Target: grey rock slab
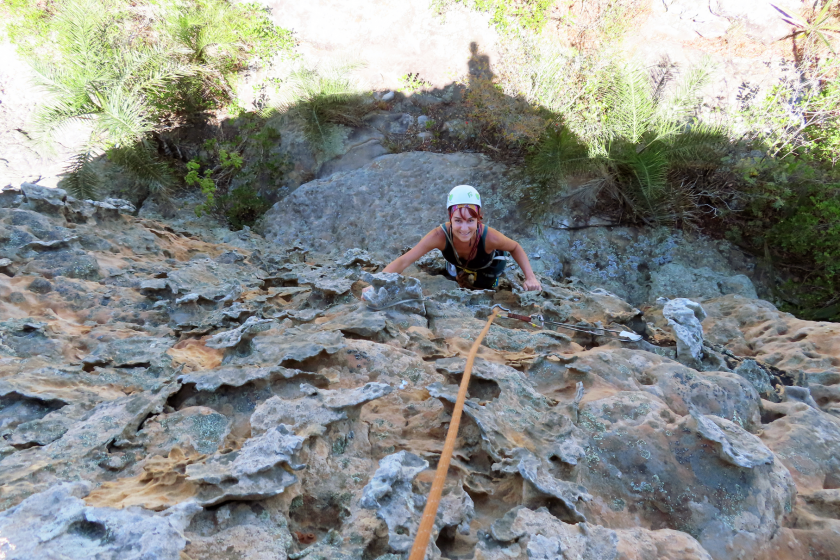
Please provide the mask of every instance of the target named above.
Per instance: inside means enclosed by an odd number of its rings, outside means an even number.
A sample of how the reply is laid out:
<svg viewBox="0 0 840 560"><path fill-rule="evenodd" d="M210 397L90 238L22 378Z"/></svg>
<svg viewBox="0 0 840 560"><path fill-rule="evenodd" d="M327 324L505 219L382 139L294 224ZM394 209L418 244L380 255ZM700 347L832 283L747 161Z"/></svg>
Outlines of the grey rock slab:
<svg viewBox="0 0 840 560"><path fill-rule="evenodd" d="M0 471L0 504L7 500L7 504L47 487L54 482L94 477L101 472L98 463L107 456L109 443L131 439L143 421L151 415L161 412L174 387L169 387L154 394L149 391L98 404L82 419L74 424L58 439L46 445L22 450L4 459Z"/></svg>
<svg viewBox="0 0 840 560"><path fill-rule="evenodd" d="M335 249L344 250L361 246L388 259L396 258L404 246L412 246L430 230L445 220L445 196L457 184L475 184L475 180L498 181L498 169L503 168L476 154L435 154L428 152L409 152L381 156L363 167L350 172L337 174L304 184L269 210L264 219L266 239L282 246L300 240L311 250L325 253ZM410 228L394 224L406 224L406 216L412 216Z"/></svg>
<svg viewBox="0 0 840 560"><path fill-rule="evenodd" d="M492 525L489 538L480 540L476 550L477 556L486 560L508 560L512 558L523 558L545 560L573 559L590 560L618 560L624 558L642 559L665 558L676 560L712 560L712 558L693 537L683 532L668 529L652 531L643 528L611 529L598 525L586 523L571 524L560 521L545 508L540 508L535 511L525 507L515 507Z"/></svg>
<svg viewBox="0 0 840 560"><path fill-rule="evenodd" d="M574 440L576 431L571 419L556 404L536 390L528 379L511 367L476 358L468 393L470 397L463 411L478 425L484 450L498 463L513 454L515 449L520 448L519 442L526 433L536 454L546 460L555 455L566 455L560 450L569 446L568 440ZM455 384L444 385L438 381L426 387L431 396L455 403L458 388ZM463 371L465 360L458 358L437 360L436 366L452 372ZM456 378L449 381L461 381Z"/></svg>
<svg viewBox="0 0 840 560"><path fill-rule="evenodd" d="M296 455L300 450L305 438L297 436L285 425L274 426L260 435L247 440L240 450L224 454L217 453L203 462L190 465L186 468L187 479L199 485L197 500L203 506L215 505L230 500L257 500L275 496L283 492L285 488L297 482L297 477L285 469L299 470L305 467L296 462Z"/></svg>
<svg viewBox="0 0 840 560"><path fill-rule="evenodd" d="M343 145L338 149L339 155L321 165L315 176L320 179L338 174L343 174L357 170L369 164L381 156L389 153L388 149L383 146L382 142L384 138L381 132L368 128L357 128L349 131Z"/></svg>
<svg viewBox="0 0 840 560"><path fill-rule="evenodd" d="M94 281L98 281L103 277L98 262L93 256L79 249L64 249L41 254L36 258L32 260L23 268L23 272L38 274L48 278L60 276Z"/></svg>
<svg viewBox="0 0 840 560"><path fill-rule="evenodd" d="M380 312L372 312L362 305L357 308L330 321L319 326L324 330L338 330L345 334L352 334L371 339L382 341L389 336L395 336L398 332L396 328L390 325L384 313Z"/></svg>
<svg viewBox="0 0 840 560"><path fill-rule="evenodd" d="M423 256L414 263L421 270L429 274L442 274L446 268L446 262L441 251L438 249L434 249Z"/></svg>
<svg viewBox="0 0 840 560"><path fill-rule="evenodd" d="M30 447L34 445L42 446L57 440L67 432L73 425L87 414L91 407L82 405L68 405L49 413L42 418L23 422L12 430L8 431L0 429L0 434L8 444L21 448Z"/></svg>
<svg viewBox="0 0 840 560"><path fill-rule="evenodd" d="M206 347L219 349L226 348L231 348L237 346L245 336L268 330L273 322L271 319L262 319L252 316L247 319L243 324L235 329L217 334L208 339L205 343Z"/></svg>
<svg viewBox="0 0 840 560"><path fill-rule="evenodd" d="M554 497L561 501L570 513L573 522L585 522L586 518L579 510L580 502L592 501L592 497L583 486L558 479L551 475L546 461L538 457L526 449L520 448L513 450L512 457L492 466L494 471L520 474L523 478L533 485L536 490L545 495Z"/></svg>
<svg viewBox="0 0 840 560"><path fill-rule="evenodd" d="M414 118L411 114L401 113L380 112L371 114L365 116L364 120L368 126L376 129L385 134L405 134L414 122Z"/></svg>
<svg viewBox="0 0 840 560"><path fill-rule="evenodd" d="M773 464L774 460L773 452L765 446L759 438L747 432L735 424L715 416L706 416L692 412L691 416L697 424L697 431L705 438L717 443L721 459L736 466L744 468L754 468L760 465Z"/></svg>
<svg viewBox="0 0 840 560"><path fill-rule="evenodd" d="M316 280L313 283L313 288L325 296L330 297L343 295L349 292L355 280L348 278L325 278Z"/></svg>
<svg viewBox="0 0 840 560"><path fill-rule="evenodd" d="M775 393L770 377L765 367L761 367L754 359L745 359L732 371L747 380L762 397L769 400L770 395Z"/></svg>
<svg viewBox="0 0 840 560"><path fill-rule="evenodd" d="M274 329L256 335L251 341L251 352L247 356L239 357L231 355L229 360L226 356L226 365L243 365L248 364L257 365L286 366L304 361L318 356L323 353L328 354L333 354L345 347L344 338L340 331L323 331L307 332L295 328L286 330L283 334L275 334Z"/></svg>
<svg viewBox="0 0 840 560"><path fill-rule="evenodd" d="M411 492L411 483L415 477L430 465L427 461L412 453L405 451L401 451L383 458L379 462L379 466L368 484L364 487L360 505L365 508L372 509L381 507L379 500L393 493Z"/></svg>
<svg viewBox="0 0 840 560"><path fill-rule="evenodd" d="M425 314L425 307L422 301L424 298L419 280L414 278L395 273L383 273L372 274L365 272L360 278L371 285L373 290L365 292L363 296L365 303L373 309L382 309L386 308L402 310L416 313Z"/></svg>
<svg viewBox="0 0 840 560"><path fill-rule="evenodd" d="M747 380L734 374L725 372L713 372L701 373L668 360L664 360L657 365L641 369L635 374L641 389L656 396L678 415L687 415L692 410L702 414L710 414L736 422L748 431L757 432L760 428L759 395ZM620 350L612 355L616 366L641 364L641 360L637 359L628 351ZM626 363L619 358L630 357Z"/></svg>
<svg viewBox="0 0 840 560"><path fill-rule="evenodd" d="M233 387L240 387L248 383L259 380L268 380L274 377L289 379L304 373L299 370L280 367L237 367L233 366L216 368L209 370L199 371L179 376L178 381L184 385L194 384L196 390L212 392L224 386Z"/></svg>
<svg viewBox="0 0 840 560"><path fill-rule="evenodd" d="M31 183L22 183L21 190L24 195L26 200L25 207L37 212L49 215L60 215L67 198L67 193L63 189L55 188L49 188L39 185Z"/></svg>
<svg viewBox="0 0 840 560"><path fill-rule="evenodd" d="M323 315L324 311L319 309L305 309L300 311L290 310L284 310L274 315L274 318L280 320L288 318L301 323L308 323Z"/></svg>
<svg viewBox="0 0 840 560"><path fill-rule="evenodd" d="M700 304L685 298L678 298L669 301L664 305L662 313L672 327L677 341L677 357L679 361L690 367L699 368L703 353L703 331L702 322L707 316Z"/></svg>
<svg viewBox="0 0 840 560"><path fill-rule="evenodd" d="M742 274L728 276L721 273L715 272L708 267L691 268L682 264L667 263L658 270L651 273L651 285L650 292L653 297L666 297L671 298L678 297L708 299L730 294L735 294L753 299L757 299L755 288L750 279Z"/></svg>
<svg viewBox="0 0 840 560"><path fill-rule="evenodd" d="M0 555L7 560L61 559L74 560L100 559L141 560L180 560L182 551L187 543L184 532L190 521L202 508L194 502L181 503L159 513L136 507L122 509L90 507L81 499L89 493L92 485L88 482L74 482L55 486L43 492L31 496L16 506L0 513Z"/></svg>
<svg viewBox="0 0 840 560"><path fill-rule="evenodd" d="M785 388L785 394L786 400L796 402L801 402L817 410L820 410L820 408L814 399L808 387L789 386Z"/></svg>
<svg viewBox="0 0 840 560"><path fill-rule="evenodd" d="M288 424L295 433L304 437L315 435L322 435L329 424L347 418L346 409L355 407L390 394L394 390L389 384L372 382L356 389L332 390L320 390L308 384L301 384L301 391L308 396L300 399L290 400L275 396L270 398L256 408L251 417L252 432L259 435L277 424Z"/></svg>
<svg viewBox="0 0 840 560"><path fill-rule="evenodd" d="M367 251L357 248L352 248L345 251L341 258L336 261L336 265L348 268L358 266L381 266L382 262L371 256Z"/></svg>
<svg viewBox="0 0 840 560"><path fill-rule="evenodd" d="M171 359L166 353L175 343L174 339L149 337L133 337L124 339L118 339L98 345L90 354L81 360L85 365L102 365L109 364L115 367L160 366L170 363Z"/></svg>
<svg viewBox="0 0 840 560"><path fill-rule="evenodd" d="M387 524L389 532L389 547L396 552L405 552L412 546L418 528L425 501L425 495L415 494L412 488L412 481L417 475L428 467L428 462L416 455L405 450L382 458L377 470L368 484L364 487L360 504L363 508L376 509L376 516ZM432 553L432 557L438 557L440 552L434 543L440 531L445 527L458 527L459 531L465 534L469 532L469 525L475 514L474 505L470 497L460 485L441 499L430 540Z"/></svg>
<svg viewBox="0 0 840 560"><path fill-rule="evenodd" d="M828 486L840 488L840 419L815 409L803 403L793 402L772 403L762 402L763 413L770 421L763 425L762 442L775 453L777 460L788 468L801 492L817 490Z"/></svg>
<svg viewBox="0 0 840 560"><path fill-rule="evenodd" d="M739 557L759 557L766 544L783 525L795 498L796 488L790 472L780 461L764 462L768 457L767 448L757 443L757 438L729 421L711 415L702 417L718 429L715 436L728 442L730 457L723 455L722 444L699 433L697 421L690 416L677 417L656 397L637 391L622 391L610 396L582 403L579 427L588 436L584 468L577 469L578 481L590 494L626 519L633 517L627 505L643 501L668 528L678 526L695 537L715 559L735 560ZM752 464L752 468L737 466L733 461Z"/></svg>
<svg viewBox="0 0 840 560"><path fill-rule="evenodd" d="M166 457L175 445L182 449L191 448L202 454L209 455L217 452L229 432L231 421L225 416L207 407L187 407L174 412L161 414L147 420L134 441L145 446L147 456L159 455Z"/></svg>
<svg viewBox="0 0 840 560"><path fill-rule="evenodd" d="M206 259L197 261L191 261L187 266L168 272L167 277L163 283L155 282L148 284L141 283L140 289L160 289L161 284L169 289L173 295L188 294L197 294L199 299L214 302L224 302L237 300L242 290L242 286L259 287L262 282L255 270L233 264L225 264Z"/></svg>

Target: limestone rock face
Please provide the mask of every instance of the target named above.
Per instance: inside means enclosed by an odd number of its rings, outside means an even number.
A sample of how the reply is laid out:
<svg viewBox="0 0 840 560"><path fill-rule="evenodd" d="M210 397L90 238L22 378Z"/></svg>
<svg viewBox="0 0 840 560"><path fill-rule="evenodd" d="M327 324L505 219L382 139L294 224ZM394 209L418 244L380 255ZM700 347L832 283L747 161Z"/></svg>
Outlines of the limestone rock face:
<svg viewBox="0 0 840 560"><path fill-rule="evenodd" d="M282 246L298 240L314 251L327 252L337 248L340 252L356 247L376 247L378 251L396 256L402 247L414 245L421 236L447 220L445 198L450 189L457 184L487 183L499 174L500 166L476 154L435 154L424 152L412 152L403 154L381 156L365 167L349 173L340 173L305 184L272 208L266 216L266 238Z"/></svg>
<svg viewBox="0 0 840 560"><path fill-rule="evenodd" d="M500 316L491 326L476 360L427 559L654 558L720 560L832 557L837 541L840 469L840 421L836 414L840 382L833 324L800 321L744 294L637 307L610 289L542 275L543 292L466 291L429 270L402 276L374 272L383 264L370 252L352 249L328 256L254 237L235 237L243 246L211 243L172 227L44 192L37 212L17 198L1 198L14 208L0 208L1 248L9 262L0 269L0 553L7 558L193 558L398 560L410 549L429 491L470 348L496 302L518 313L588 328L596 334L555 330ZM33 266L63 251L81 251L97 265L98 277ZM603 334L609 329L641 332L647 339L629 344ZM389 307L370 305L408 296L412 302ZM360 299L368 284L378 300Z"/></svg>
<svg viewBox="0 0 840 560"><path fill-rule="evenodd" d="M186 502L173 507L161 514L138 508L119 510L86 506L82 499L89 491L91 484L83 482L61 484L41 493L31 496L15 507L0 513L0 528L4 536L0 541L2 555L9 560L58 557L73 558L107 558L179 560L187 541L183 533L192 518L202 508L193 502Z"/></svg>
<svg viewBox="0 0 840 560"><path fill-rule="evenodd" d="M282 246L299 243L311 251L333 254L340 264L349 257L341 255L360 247L386 262L396 258L447 219L445 202L447 193L457 184L471 184L481 192L485 223L505 233L524 247L536 272L556 277L576 277L592 288L602 288L635 305L661 297L718 297L729 294L757 297L749 277L731 270L728 245L703 239L692 239L662 230L643 232L633 228L588 228L589 222L564 209L552 218L551 227L538 228L523 217L528 214L519 206L523 184L507 167L474 153L405 152L377 157L368 164L306 183L271 208L265 217L264 231L266 238ZM420 269L440 274L442 261L431 256L417 265ZM511 260L509 277L515 278L516 264Z"/></svg>
<svg viewBox="0 0 840 560"><path fill-rule="evenodd" d="M666 303L663 308L663 315L672 327L677 341L677 357L681 362L691 366L698 367L703 356L703 331L701 321L707 317L701 305L686 298L677 298Z"/></svg>

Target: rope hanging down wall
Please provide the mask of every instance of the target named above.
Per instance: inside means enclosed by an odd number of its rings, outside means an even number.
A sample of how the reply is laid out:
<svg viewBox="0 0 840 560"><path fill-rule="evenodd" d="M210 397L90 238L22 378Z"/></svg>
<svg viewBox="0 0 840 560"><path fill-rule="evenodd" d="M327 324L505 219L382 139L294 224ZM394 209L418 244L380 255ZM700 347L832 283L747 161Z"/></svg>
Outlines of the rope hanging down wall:
<svg viewBox="0 0 840 560"><path fill-rule="evenodd" d="M424 560L426 550L436 516L454 448L474 361L479 347L499 311L498 307L494 306L485 326L475 341L470 350L461 382L450 424L430 492L410 555L408 560Z"/></svg>

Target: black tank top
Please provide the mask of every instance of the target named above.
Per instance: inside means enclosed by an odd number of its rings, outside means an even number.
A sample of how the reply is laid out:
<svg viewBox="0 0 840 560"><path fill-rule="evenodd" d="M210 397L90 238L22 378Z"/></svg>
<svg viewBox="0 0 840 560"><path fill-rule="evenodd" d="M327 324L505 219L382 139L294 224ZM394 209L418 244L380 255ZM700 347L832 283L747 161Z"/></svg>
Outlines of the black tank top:
<svg viewBox="0 0 840 560"><path fill-rule="evenodd" d="M473 259L466 261L458 256L456 251L452 243L450 233L447 229L445 224L441 225L446 238L446 246L443 252L444 259L455 266L459 269L471 272L481 271L484 275L497 276L504 270L507 260L503 258L499 259L495 257L503 255L503 251L495 251L487 253L485 247L485 242L488 228L484 225L482 234L479 240L476 255Z"/></svg>

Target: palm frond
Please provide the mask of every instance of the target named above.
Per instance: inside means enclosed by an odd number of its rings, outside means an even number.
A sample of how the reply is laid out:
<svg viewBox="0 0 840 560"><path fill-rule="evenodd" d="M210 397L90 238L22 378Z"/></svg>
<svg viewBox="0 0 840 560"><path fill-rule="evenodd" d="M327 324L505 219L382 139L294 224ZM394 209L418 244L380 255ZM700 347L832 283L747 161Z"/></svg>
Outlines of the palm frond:
<svg viewBox="0 0 840 560"><path fill-rule="evenodd" d="M81 200L96 199L102 187L102 181L100 176L96 172L93 167L93 151L86 150L73 157L70 164L66 169L67 175L62 182L61 185L69 194Z"/></svg>
<svg viewBox="0 0 840 560"><path fill-rule="evenodd" d="M663 144L663 148L669 159L681 162L696 161L712 163L716 163L720 161L721 154L728 144L729 140L722 127L703 123L695 122L683 128L682 132L669 138L667 142Z"/></svg>
<svg viewBox="0 0 840 560"><path fill-rule="evenodd" d="M617 74L613 83L608 86L607 93L607 105L610 109L605 118L605 122L608 134L625 140L634 144L638 143L644 133L648 130L656 112L656 107L650 82L647 74L637 66L628 64Z"/></svg>
<svg viewBox="0 0 840 560"><path fill-rule="evenodd" d="M139 184L153 194L165 194L173 188L176 182L172 169L159 157L155 148L149 140L145 138L131 144L112 148L107 153L109 160L125 169L135 180Z"/></svg>
<svg viewBox="0 0 840 560"><path fill-rule="evenodd" d="M665 218L663 209L666 205L668 160L664 153L655 149L650 149L639 152L629 147L620 161L619 172L625 175L625 180L619 183L619 187L632 203L632 209L635 214L647 222L661 223Z"/></svg>
<svg viewBox="0 0 840 560"><path fill-rule="evenodd" d="M106 92L97 92L96 96L101 110L96 119L96 134L100 135L105 145L119 145L130 144L138 140L154 130L154 125L149 116L148 108L141 97L113 89Z"/></svg>
<svg viewBox="0 0 840 560"><path fill-rule="evenodd" d="M543 179L564 181L569 176L584 173L593 169L595 162L590 156L588 147L577 139L577 138L565 125L561 125L549 127L529 162L529 169L534 176Z"/></svg>

